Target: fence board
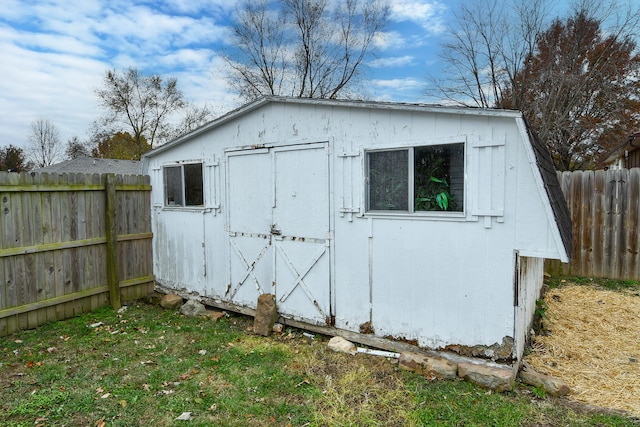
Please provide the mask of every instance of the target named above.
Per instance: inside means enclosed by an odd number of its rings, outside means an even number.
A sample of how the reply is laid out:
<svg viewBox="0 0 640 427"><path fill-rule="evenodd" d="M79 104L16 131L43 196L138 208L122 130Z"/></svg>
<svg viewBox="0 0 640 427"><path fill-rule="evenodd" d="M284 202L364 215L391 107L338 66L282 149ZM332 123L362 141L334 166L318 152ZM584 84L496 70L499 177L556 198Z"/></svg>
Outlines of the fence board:
<svg viewBox="0 0 640 427"><path fill-rule="evenodd" d="M0 173L0 304L0 337L22 329L35 327L44 323L74 316L109 304L121 298L125 301L142 297L153 289L154 279L151 264L140 260L151 259L150 187L148 177L136 176L125 177L109 175ZM107 208L106 183L113 178L115 214L113 228L119 232L113 236L114 255L109 255L106 214ZM115 292L110 299L108 276L108 260L116 258L125 269L116 272Z"/></svg>
<svg viewBox="0 0 640 427"><path fill-rule="evenodd" d="M573 223L573 241L571 264L562 264L557 261L548 261L546 270L552 274L563 274L593 277L640 280L640 263L638 256L640 245L640 168L633 169L565 172L558 173L559 181L570 211Z"/></svg>

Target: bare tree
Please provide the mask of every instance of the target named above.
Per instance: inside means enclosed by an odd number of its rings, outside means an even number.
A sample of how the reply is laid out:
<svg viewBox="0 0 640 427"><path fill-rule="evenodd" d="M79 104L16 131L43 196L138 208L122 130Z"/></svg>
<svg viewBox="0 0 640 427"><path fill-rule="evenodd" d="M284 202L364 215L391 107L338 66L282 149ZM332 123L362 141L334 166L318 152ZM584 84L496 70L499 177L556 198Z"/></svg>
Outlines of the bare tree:
<svg viewBox="0 0 640 427"><path fill-rule="evenodd" d="M184 107L185 103L182 92L177 88L177 79L171 77L165 81L158 75L145 76L140 74L137 69L131 68L123 71L107 70L102 88L95 90L105 114L94 123L94 141L100 141L106 138L110 138L118 132L127 132L131 134L136 144L141 145L144 138L152 148L156 144L165 142L173 132L169 121L172 115Z"/></svg>
<svg viewBox="0 0 640 427"><path fill-rule="evenodd" d="M281 93L286 75L286 70L290 68L290 61L286 54L285 28L282 23L286 20L282 12L277 13L269 10L270 0L259 0L255 1L245 1L242 8L238 10L238 20L234 28L234 41L235 48L231 53L227 53L223 56L232 71L228 79L243 99L250 100L263 95L273 95Z"/></svg>
<svg viewBox="0 0 640 427"><path fill-rule="evenodd" d="M63 148L60 143L58 131L51 121L42 118L36 120L31 123L31 133L29 136L29 145L27 150L29 159L37 167L46 167L60 160L62 154Z"/></svg>
<svg viewBox="0 0 640 427"><path fill-rule="evenodd" d="M230 67L229 80L232 85L245 100L249 101L265 95L283 95L316 98L335 98L347 92L350 85L354 84L360 75L364 61L372 52L372 40L387 24L390 10L386 0L346 0L339 2L330 2L326 0L247 0L238 11L238 19L234 29L233 51L225 53L225 60Z"/></svg>
<svg viewBox="0 0 640 427"><path fill-rule="evenodd" d="M525 59L533 53L536 39L549 22L550 9L548 0L522 0L515 2L508 0L479 0L474 2L461 3L459 10L454 14L454 21L449 30L452 38L443 44L441 59L445 67L442 77L431 78L430 81L436 91L430 96L441 96L456 104L486 108L494 108L502 99L504 90L511 87L513 79L526 65Z"/></svg>
<svg viewBox="0 0 640 427"><path fill-rule="evenodd" d="M175 126L169 134L170 139L173 139L190 132L212 120L213 114L209 106L207 105L200 107L190 103L187 103L183 110L184 114L177 126Z"/></svg>

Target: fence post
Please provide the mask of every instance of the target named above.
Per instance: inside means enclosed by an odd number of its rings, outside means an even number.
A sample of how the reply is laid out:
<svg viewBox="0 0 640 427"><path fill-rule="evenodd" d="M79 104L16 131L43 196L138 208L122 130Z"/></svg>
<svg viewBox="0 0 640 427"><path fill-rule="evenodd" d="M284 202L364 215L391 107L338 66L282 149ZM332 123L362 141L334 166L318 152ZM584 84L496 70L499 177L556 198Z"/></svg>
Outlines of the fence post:
<svg viewBox="0 0 640 427"><path fill-rule="evenodd" d="M105 189L106 195L106 224L107 256L107 271L110 300L112 308L116 310L121 307L120 288L118 258L117 229L116 214L116 184L115 175L111 173L106 175Z"/></svg>

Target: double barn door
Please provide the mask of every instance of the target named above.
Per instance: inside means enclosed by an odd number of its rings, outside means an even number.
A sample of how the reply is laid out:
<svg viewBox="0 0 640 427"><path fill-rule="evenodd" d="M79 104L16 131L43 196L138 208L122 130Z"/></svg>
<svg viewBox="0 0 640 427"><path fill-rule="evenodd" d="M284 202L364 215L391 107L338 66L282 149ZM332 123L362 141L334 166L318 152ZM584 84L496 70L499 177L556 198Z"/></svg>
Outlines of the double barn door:
<svg viewBox="0 0 640 427"><path fill-rule="evenodd" d="M327 143L315 143L227 152L227 231L229 243L229 280L225 295L228 302L254 308L259 294L275 293L279 313L289 318L316 324L331 323L330 271L329 157Z"/></svg>

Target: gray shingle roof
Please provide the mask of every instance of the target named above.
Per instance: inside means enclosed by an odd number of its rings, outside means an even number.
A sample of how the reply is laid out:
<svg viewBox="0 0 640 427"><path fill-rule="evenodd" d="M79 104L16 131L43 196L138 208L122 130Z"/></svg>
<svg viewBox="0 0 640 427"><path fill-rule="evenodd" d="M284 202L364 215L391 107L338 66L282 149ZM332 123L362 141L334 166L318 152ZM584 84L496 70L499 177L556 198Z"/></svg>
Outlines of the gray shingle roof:
<svg viewBox="0 0 640 427"><path fill-rule="evenodd" d="M572 245L572 224L571 215L561 188L551 155L547 147L530 128L527 127L532 146L541 175L546 192L548 196L555 220L558 226L561 238L568 256L571 257Z"/></svg>
<svg viewBox="0 0 640 427"><path fill-rule="evenodd" d="M61 174L64 173L111 173L125 175L137 175L142 174L141 162L132 160L107 159L99 158L83 157L70 160L33 170L32 172L55 173Z"/></svg>

